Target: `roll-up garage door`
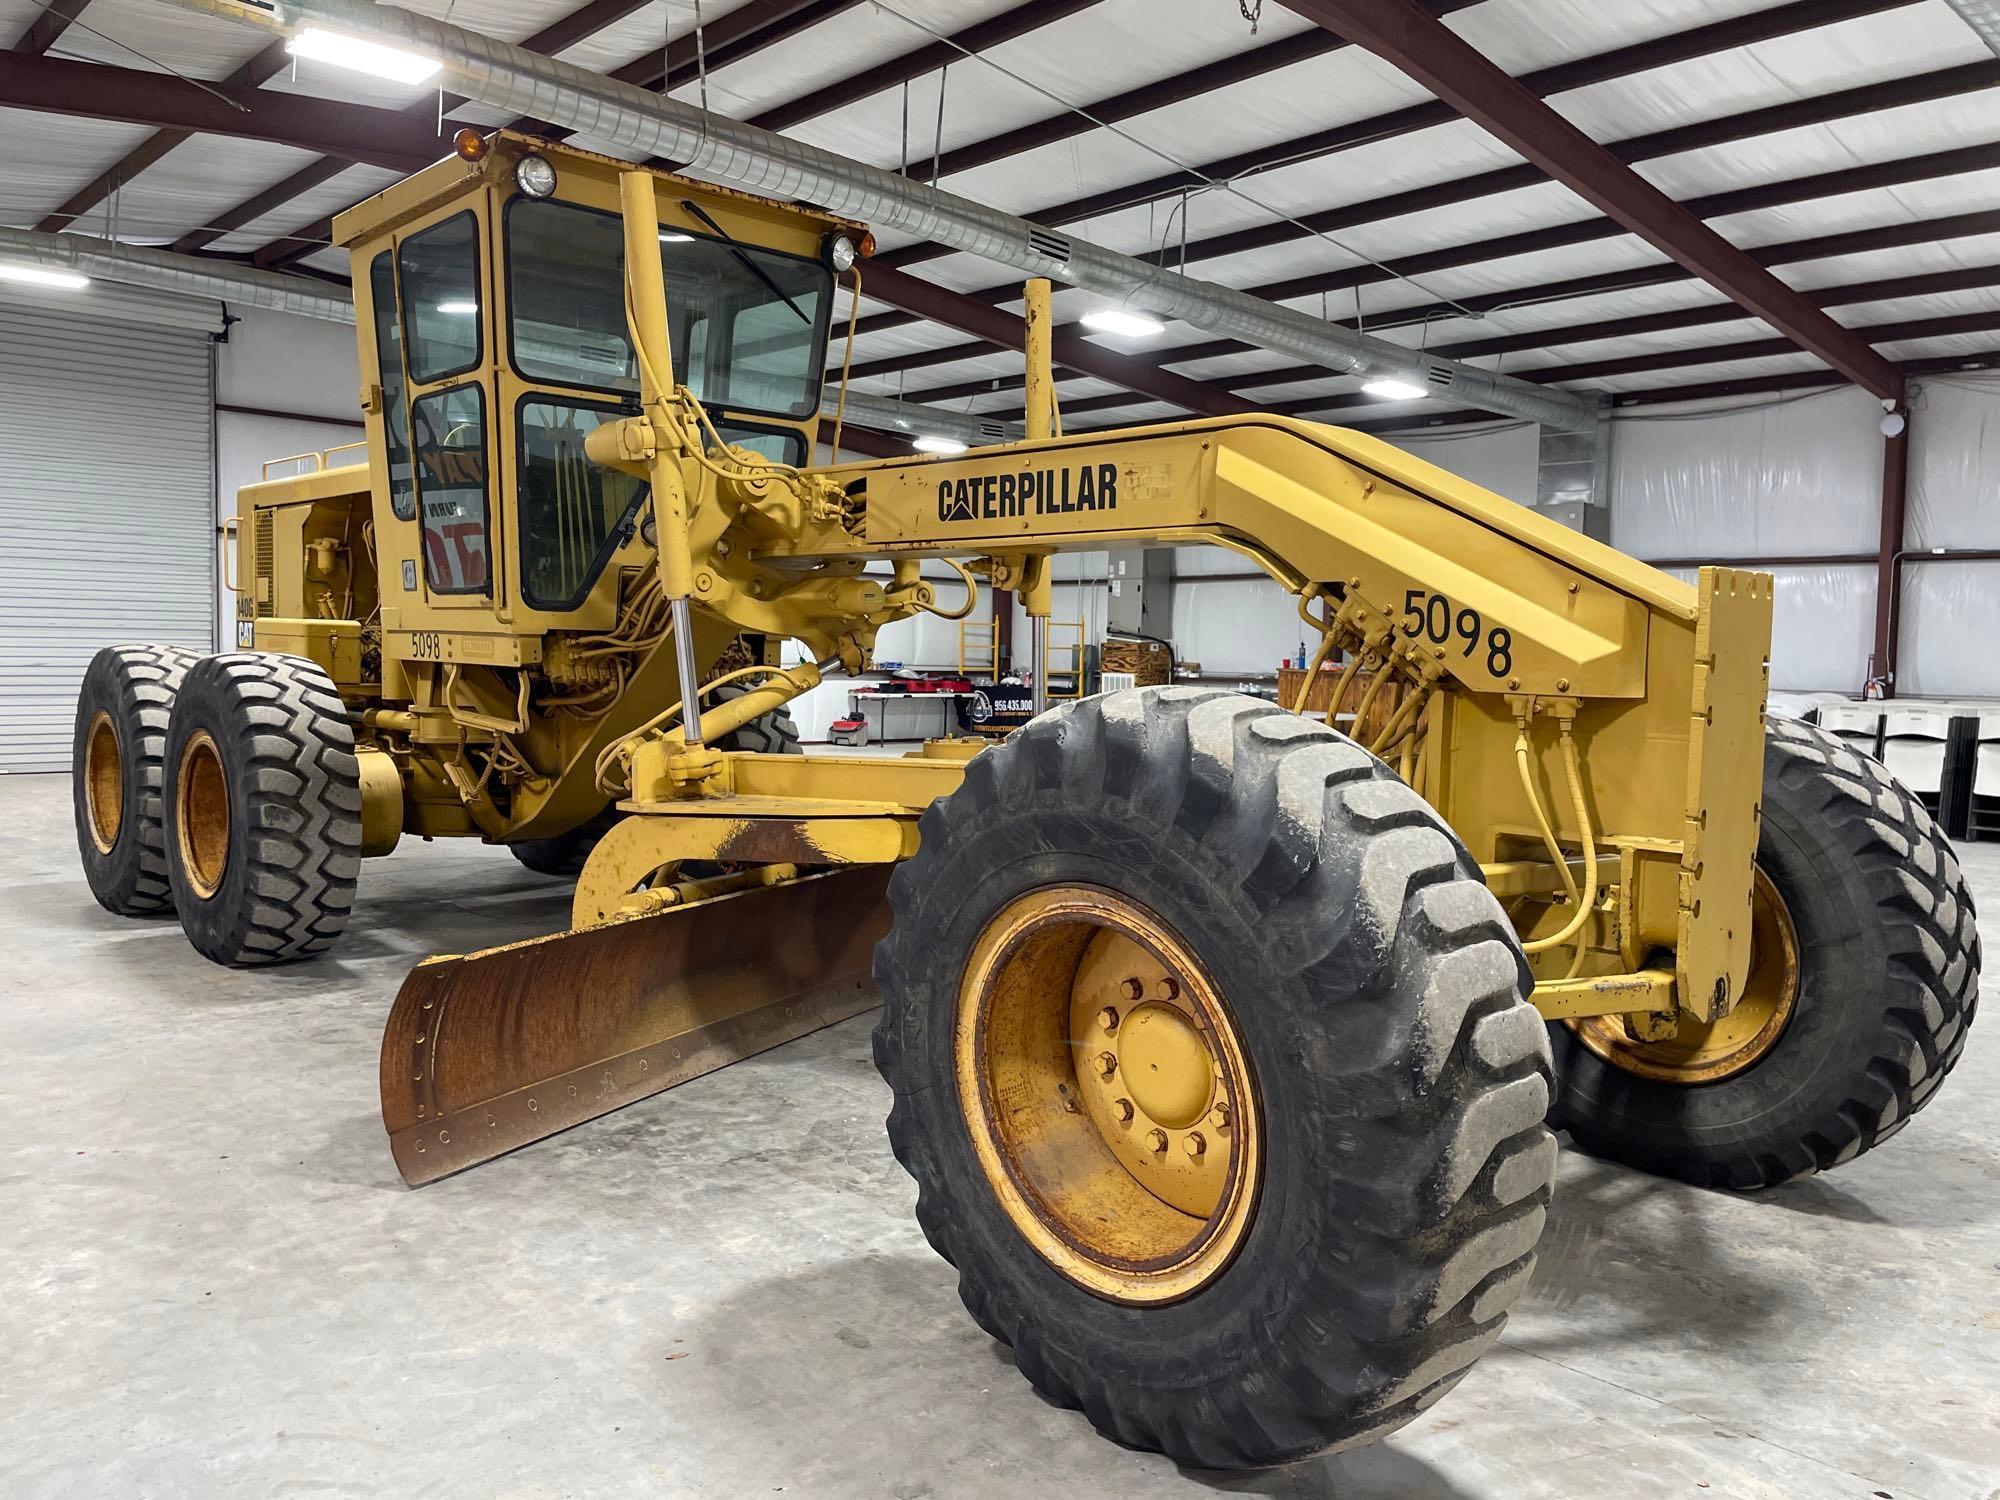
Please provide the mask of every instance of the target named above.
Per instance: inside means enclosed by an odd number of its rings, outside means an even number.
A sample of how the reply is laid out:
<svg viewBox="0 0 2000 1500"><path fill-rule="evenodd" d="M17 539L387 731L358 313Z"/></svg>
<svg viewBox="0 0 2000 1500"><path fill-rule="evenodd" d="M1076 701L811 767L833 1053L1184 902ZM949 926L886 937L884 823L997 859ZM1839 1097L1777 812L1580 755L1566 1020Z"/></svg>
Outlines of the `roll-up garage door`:
<svg viewBox="0 0 2000 1500"><path fill-rule="evenodd" d="M200 330L109 321L31 306L0 304L0 772L64 770L69 766L75 696L83 671L97 648L118 642L155 642L209 649L212 637L214 535L210 343Z"/></svg>

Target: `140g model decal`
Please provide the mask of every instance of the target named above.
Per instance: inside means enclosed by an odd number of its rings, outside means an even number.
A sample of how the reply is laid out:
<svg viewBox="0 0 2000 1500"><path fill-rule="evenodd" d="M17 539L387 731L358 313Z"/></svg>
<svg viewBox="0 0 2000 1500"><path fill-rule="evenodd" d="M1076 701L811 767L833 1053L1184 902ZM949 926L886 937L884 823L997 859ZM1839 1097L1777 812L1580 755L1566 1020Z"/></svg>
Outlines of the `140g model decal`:
<svg viewBox="0 0 2000 1500"><path fill-rule="evenodd" d="M936 512L940 521L957 522L1105 511L1117 508L1119 471L1115 464L1105 463L1067 468L1052 468L939 480Z"/></svg>
<svg viewBox="0 0 2000 1500"><path fill-rule="evenodd" d="M1439 647L1453 641L1463 643L1459 655L1469 658L1483 642L1486 648L1486 670L1495 677L1505 677L1512 671L1511 632L1504 626L1487 630L1479 612L1470 608L1455 609L1448 597L1416 588L1406 590L1403 612L1403 633L1412 640L1421 636Z"/></svg>

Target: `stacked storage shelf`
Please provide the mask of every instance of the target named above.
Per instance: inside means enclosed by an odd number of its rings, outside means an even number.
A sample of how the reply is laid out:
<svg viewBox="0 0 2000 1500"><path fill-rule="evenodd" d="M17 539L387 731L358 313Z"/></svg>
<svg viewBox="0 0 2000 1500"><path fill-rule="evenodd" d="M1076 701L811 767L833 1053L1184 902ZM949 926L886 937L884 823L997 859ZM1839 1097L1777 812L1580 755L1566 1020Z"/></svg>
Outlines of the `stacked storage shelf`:
<svg viewBox="0 0 2000 1500"><path fill-rule="evenodd" d="M2000 706L1986 705L1979 714L1969 830L1971 838L2000 838Z"/></svg>
<svg viewBox="0 0 2000 1500"><path fill-rule="evenodd" d="M1957 711L1954 705L1938 703L1917 705L1887 704L1881 720L1883 765L1934 814L1938 814L1943 783L1947 743L1951 736L1951 721Z"/></svg>
<svg viewBox="0 0 2000 1500"><path fill-rule="evenodd" d="M1817 720L1819 727L1849 743L1856 750L1878 760L1882 757L1882 725L1885 705L1877 702L1847 702L1821 705Z"/></svg>

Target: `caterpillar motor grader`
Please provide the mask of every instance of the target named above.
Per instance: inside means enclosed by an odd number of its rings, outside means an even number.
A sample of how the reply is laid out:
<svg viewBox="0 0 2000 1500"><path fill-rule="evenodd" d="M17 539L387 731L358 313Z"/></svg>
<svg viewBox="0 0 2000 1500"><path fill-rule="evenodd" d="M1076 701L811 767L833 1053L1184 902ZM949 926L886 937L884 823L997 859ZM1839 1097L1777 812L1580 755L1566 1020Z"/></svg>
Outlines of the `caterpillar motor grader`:
<svg viewBox="0 0 2000 1500"><path fill-rule="evenodd" d="M299 959L326 949L348 919L360 864L409 834L478 837L577 878L571 931L417 965L392 1005L380 1059L384 1120L403 1176L419 1185L874 1005L893 1150L917 1181L920 1226L958 1273L964 1303L1036 1385L1118 1439L1208 1467L1277 1462L1392 1431L1460 1380L1526 1287L1554 1171L1554 1125L1592 1153L1697 1182L1748 1189L1842 1162L1900 1130L1958 1058L1975 1005L1979 946L1956 858L1922 807L1876 764L1807 725L1764 717L1772 580L1715 566L1689 586L1365 435L1255 415L1061 436L1050 375L1047 283L1028 285L1026 439L961 455L811 466L834 280L869 243L859 225L505 132L478 139L336 221L352 259L367 435L364 460L255 484L241 492L239 651L109 648L90 667L77 714L76 824L92 890L115 913L175 910L198 951L227 965ZM990 748L944 739L900 759L798 755L783 708L831 671L861 672L884 625L1007 588L1045 621L1052 554L1113 544L1228 547L1298 595L1339 714L1192 685L1130 690L1061 705Z"/></svg>

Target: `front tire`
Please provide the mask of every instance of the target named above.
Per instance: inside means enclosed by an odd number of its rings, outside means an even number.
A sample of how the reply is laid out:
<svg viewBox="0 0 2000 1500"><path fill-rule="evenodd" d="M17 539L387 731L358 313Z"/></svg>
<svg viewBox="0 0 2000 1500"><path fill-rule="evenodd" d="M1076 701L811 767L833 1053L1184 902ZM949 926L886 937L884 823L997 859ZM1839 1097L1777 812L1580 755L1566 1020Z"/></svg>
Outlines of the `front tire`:
<svg viewBox="0 0 2000 1500"><path fill-rule="evenodd" d="M1632 1044L1613 1018L1550 1026L1560 1085L1555 1121L1590 1153L1700 1185L1751 1190L1842 1164L1893 1136L1931 1097L1961 1055L1976 1005L1980 947L1971 899L1950 844L1919 802L1878 764L1823 731L1791 719L1768 720L1758 869L1778 899L1795 945L1792 992L1781 999L1788 1012L1752 1055L1696 1046L1689 1021L1670 1043ZM1760 906L1753 945L1773 938ZM1742 1006L1759 999L1748 985Z"/></svg>
<svg viewBox="0 0 2000 1500"><path fill-rule="evenodd" d="M877 1063L894 1092L891 1145L918 1185L918 1218L933 1247L959 1270L961 1299L1037 1387L1119 1441L1204 1467L1255 1467L1374 1439L1409 1421L1464 1376L1527 1286L1553 1175L1546 1043L1516 938L1465 851L1423 800L1350 739L1262 701L1208 689L1123 690L1046 714L970 763L962 788L925 811L919 852L891 880L894 925L875 956L885 1009L874 1038ZM1206 1221L1183 1163L1227 1151ZM1198 1035L1213 1061L1176 1071ZM1155 1021L1145 1048L1119 1038Z"/></svg>
<svg viewBox="0 0 2000 1500"><path fill-rule="evenodd" d="M98 650L86 671L79 693L73 748L73 808L81 863L93 897L108 911L121 916L155 915L172 909L162 821L163 764L171 709L182 679L202 653L171 645L117 645Z"/></svg>
<svg viewBox="0 0 2000 1500"><path fill-rule="evenodd" d="M240 651L208 657L187 673L174 707L166 745L165 830L169 875L184 931L197 952L231 968L257 966L306 958L324 951L343 930L352 906L360 862L362 805L352 725L334 684L317 664L301 657Z"/></svg>

